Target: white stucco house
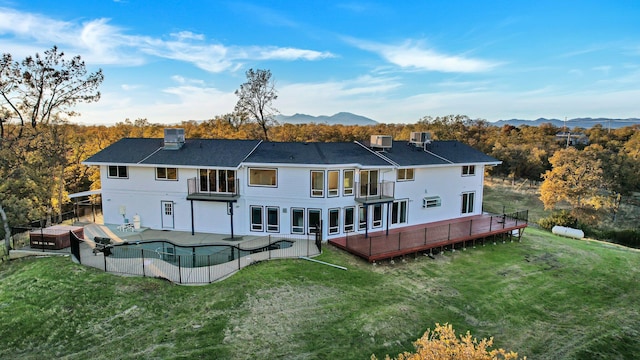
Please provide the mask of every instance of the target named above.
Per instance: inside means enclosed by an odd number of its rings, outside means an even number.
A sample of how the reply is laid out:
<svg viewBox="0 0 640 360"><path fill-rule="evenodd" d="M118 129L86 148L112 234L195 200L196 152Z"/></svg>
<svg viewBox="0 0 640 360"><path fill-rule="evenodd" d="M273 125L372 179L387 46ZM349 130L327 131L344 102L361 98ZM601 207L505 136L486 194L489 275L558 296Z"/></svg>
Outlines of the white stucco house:
<svg viewBox="0 0 640 360"><path fill-rule="evenodd" d="M268 142L255 140L185 139L183 129L165 129L165 139L124 138L85 160L82 164L100 167L103 215L105 224L120 224L138 215L144 228L239 235L294 234L308 234L314 232L314 227L321 225L324 240L341 237L348 233L364 233L477 215L482 213L484 170L486 166L498 165L500 161L457 141L430 141L429 133L412 133L412 141L393 141L390 136L375 135L367 142L310 143L290 142Z"/></svg>

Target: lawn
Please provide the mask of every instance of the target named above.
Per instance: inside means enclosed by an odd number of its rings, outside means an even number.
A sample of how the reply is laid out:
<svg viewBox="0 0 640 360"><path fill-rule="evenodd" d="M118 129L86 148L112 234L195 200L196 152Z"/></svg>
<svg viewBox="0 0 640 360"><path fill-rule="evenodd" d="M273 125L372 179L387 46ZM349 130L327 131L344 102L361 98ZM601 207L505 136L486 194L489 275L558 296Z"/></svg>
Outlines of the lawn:
<svg viewBox="0 0 640 360"><path fill-rule="evenodd" d="M477 337L494 336L496 344L534 359L634 358L640 351L640 252L607 244L560 238L540 230L528 228L521 242L490 245L436 256L435 260L421 256L372 265L329 246L318 259L348 267L347 271L303 260L274 260L253 265L220 282L204 286L180 286L156 279L115 276L76 264L66 257L20 259L0 265L0 358L40 359L45 358L87 359L137 358L288 359L368 359L373 352L380 357L412 349L411 343L437 322L450 322L459 333L470 331Z"/></svg>

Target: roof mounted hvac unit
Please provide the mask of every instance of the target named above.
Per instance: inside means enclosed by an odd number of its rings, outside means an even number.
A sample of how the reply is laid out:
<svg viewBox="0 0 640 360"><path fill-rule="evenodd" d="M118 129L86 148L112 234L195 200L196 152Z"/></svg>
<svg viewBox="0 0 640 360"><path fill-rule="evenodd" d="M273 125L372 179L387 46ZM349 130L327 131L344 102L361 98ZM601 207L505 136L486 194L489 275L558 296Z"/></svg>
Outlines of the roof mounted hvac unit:
<svg viewBox="0 0 640 360"><path fill-rule="evenodd" d="M417 146L422 146L431 142L431 133L429 132L411 132L410 140L409 142Z"/></svg>
<svg viewBox="0 0 640 360"><path fill-rule="evenodd" d="M184 129L180 128L164 128L164 149L169 150L175 150L180 149L184 145L185 141Z"/></svg>
<svg viewBox="0 0 640 360"><path fill-rule="evenodd" d="M386 135L371 135L370 142L371 147L374 148L384 149L388 149L392 148L392 136Z"/></svg>

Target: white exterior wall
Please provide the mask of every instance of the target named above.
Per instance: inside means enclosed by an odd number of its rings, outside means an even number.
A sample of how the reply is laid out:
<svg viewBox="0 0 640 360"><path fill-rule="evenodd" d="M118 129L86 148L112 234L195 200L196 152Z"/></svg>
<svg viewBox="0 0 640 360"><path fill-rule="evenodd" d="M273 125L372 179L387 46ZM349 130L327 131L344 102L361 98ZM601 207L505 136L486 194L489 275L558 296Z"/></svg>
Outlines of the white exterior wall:
<svg viewBox="0 0 640 360"><path fill-rule="evenodd" d="M345 236L343 225L345 207L355 207L355 228L358 224L358 204L354 195L346 196L342 194L344 169L355 169L355 182L359 182L358 170L355 166L327 167L278 166L277 187L249 186L248 171L249 167L272 168L277 167L261 165L257 166L243 166L235 172L239 182L240 197L234 205L234 235L266 235L266 207L278 207L279 217L279 234L291 234L291 208L320 209L325 239ZM187 179L197 177L197 169L178 168L178 181L155 180L155 167L128 166L128 179L107 178L107 166L100 166L101 174L104 222L111 224L122 224L123 218L119 211L121 206L126 206L126 216L130 222L135 214L141 216L141 226L156 229L163 229L161 201L172 201L174 208L174 229L180 231L191 231L191 202L186 199L188 190ZM482 199L484 166L476 164L475 176L462 176L462 164L447 166L415 168L414 181L398 181L395 185L395 200L408 199L407 224L389 224L389 229L480 214L482 210ZM231 228L226 202L193 201L193 215L194 231L199 232L230 234ZM325 170L325 197L311 198L311 170ZM339 197L327 197L327 170L340 170ZM261 232L251 231L251 205L262 206L265 229ZM337 234L328 235L328 210L334 208L340 208L340 229ZM461 213L462 192L475 192L474 212L466 214ZM441 197L441 207L422 208L422 198L436 195ZM383 204L382 227L371 229L373 212L369 208L369 232L387 229L387 205ZM379 169L380 181L396 181L396 169ZM305 221L308 221L308 214L305 210Z"/></svg>
<svg viewBox="0 0 640 360"><path fill-rule="evenodd" d="M163 229L161 201L172 201L174 205L174 230L191 231L190 204L186 199L187 189L187 179L196 176L196 169L178 169L178 180L156 180L156 167L128 166L128 178L108 178L107 166L100 166L101 176L104 223L112 224L123 224L123 217L120 213L120 207L124 206L126 210L126 217L131 222L134 215L138 214L141 219L141 226L156 229Z"/></svg>
<svg viewBox="0 0 640 360"><path fill-rule="evenodd" d="M408 224L396 224L395 227L420 224L476 215L480 214L482 210L482 200L484 167L476 164L475 175L471 176L462 176L462 167L457 164L452 166L419 168L415 169L414 181L400 181L396 183L395 199L400 200L409 199ZM474 211L466 214L462 213L462 192L475 192ZM442 206L430 208L423 208L423 197L440 196Z"/></svg>

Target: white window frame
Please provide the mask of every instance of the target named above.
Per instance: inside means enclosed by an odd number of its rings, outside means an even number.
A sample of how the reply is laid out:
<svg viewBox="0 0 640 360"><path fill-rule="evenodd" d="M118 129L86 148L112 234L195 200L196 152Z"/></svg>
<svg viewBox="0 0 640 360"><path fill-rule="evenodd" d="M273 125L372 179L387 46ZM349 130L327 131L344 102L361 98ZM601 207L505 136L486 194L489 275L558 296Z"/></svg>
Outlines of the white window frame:
<svg viewBox="0 0 640 360"><path fill-rule="evenodd" d="M250 227L251 231L255 231L260 232L264 231L264 211L263 206L252 205L251 207L250 205ZM254 223L254 209L259 209L260 213L259 219L261 223Z"/></svg>
<svg viewBox="0 0 640 360"><path fill-rule="evenodd" d="M317 208L311 208L307 209L307 220L308 224L307 229L309 234L315 234L314 229L315 224L313 224L311 218L312 218L311 214L317 214L319 219L319 223L318 225L322 226L322 210ZM320 231L322 231L321 228Z"/></svg>
<svg viewBox="0 0 640 360"><path fill-rule="evenodd" d="M415 169L413 168L402 168L397 170L397 181L414 181L415 177Z"/></svg>
<svg viewBox="0 0 640 360"><path fill-rule="evenodd" d="M408 222L408 199L398 200L392 203L392 209L391 220L392 224L404 224Z"/></svg>
<svg viewBox="0 0 640 360"><path fill-rule="evenodd" d="M248 168L249 178L249 186L262 187L270 187L274 188L277 187L278 179L278 173L277 169L273 168L261 168L255 167L253 168ZM270 171L274 171L273 184L268 184L254 183L253 180L252 171L267 171L272 172Z"/></svg>
<svg viewBox="0 0 640 360"><path fill-rule="evenodd" d="M378 196L379 192L381 191L380 187L379 178L380 173L379 169L369 169L365 170L360 170L360 197L369 197ZM373 173L375 173L375 180L371 182ZM366 178L366 184L365 186L362 180ZM363 187L365 187L367 191L362 191ZM372 192L373 189L376 192ZM374 186L371 185L374 184Z"/></svg>
<svg viewBox="0 0 640 360"><path fill-rule="evenodd" d="M429 208L440 207L441 205L441 200L440 196L430 196L428 197L424 197L422 207L425 208Z"/></svg>
<svg viewBox="0 0 640 360"><path fill-rule="evenodd" d="M338 170L328 170L327 173L327 197L335 197L339 196L340 186L340 171ZM332 176L336 176L335 177L334 187L332 187Z"/></svg>
<svg viewBox="0 0 640 360"><path fill-rule="evenodd" d="M128 173L128 166L114 165L108 165L107 168L107 176L108 178L119 179L125 179L129 178ZM115 169L116 174L111 176L111 172L112 168ZM121 173L124 172L124 174Z"/></svg>
<svg viewBox="0 0 640 360"><path fill-rule="evenodd" d="M343 172L343 196L352 196L354 193L355 173L355 169L345 169ZM347 173L350 173L350 186L348 186L347 181Z"/></svg>
<svg viewBox="0 0 640 360"><path fill-rule="evenodd" d="M475 165L465 165L463 166L462 167L462 176L475 176Z"/></svg>
<svg viewBox="0 0 640 360"><path fill-rule="evenodd" d="M352 232L355 231L356 221L355 222L356 216L356 212L355 207L351 206L352 207L345 207L344 210L343 229L344 233ZM348 220L347 214L349 213L349 209L351 214L351 218L349 219Z"/></svg>
<svg viewBox="0 0 640 360"><path fill-rule="evenodd" d="M169 167L156 167L156 177L155 179L159 181L177 181L178 179L178 170L177 168ZM170 170L174 170L175 177L171 177L169 176L170 172ZM162 177L160 173L163 169L164 173L164 177Z"/></svg>
<svg viewBox="0 0 640 360"><path fill-rule="evenodd" d="M371 205L372 219L372 228L378 228L382 227L383 223L384 213L384 209L381 203L379 203ZM376 210L380 210L378 214L376 214ZM379 215L379 218L376 216Z"/></svg>
<svg viewBox="0 0 640 360"><path fill-rule="evenodd" d="M462 205L461 209L461 213L464 214L474 213L475 203L475 192L471 191L473 192L463 192L461 198Z"/></svg>
<svg viewBox="0 0 640 360"><path fill-rule="evenodd" d="M364 205L359 205L358 208L358 230L365 230L367 227L368 222L367 220L368 212Z"/></svg>
<svg viewBox="0 0 640 360"><path fill-rule="evenodd" d="M332 208L328 210L328 234L338 234L340 231L340 208ZM332 214L335 214L335 220L336 220L335 224L332 224Z"/></svg>
<svg viewBox="0 0 640 360"><path fill-rule="evenodd" d="M236 171L229 169L210 169L202 168L198 170L198 174L199 192L206 193L212 193L233 194L235 193L236 179ZM221 174L224 174L226 178L226 188L221 190L220 179ZM233 178L229 180L229 174L233 173Z"/></svg>
<svg viewBox="0 0 640 360"><path fill-rule="evenodd" d="M325 172L322 170L311 170L310 173L310 179L311 197L324 197L325 177ZM320 183L314 182L314 175L319 175L322 177ZM319 184L320 188L315 187Z"/></svg>
<svg viewBox="0 0 640 360"><path fill-rule="evenodd" d="M280 215L279 214L279 207L271 206L267 206L265 211L266 221L265 220L267 232L276 232L276 233L280 231L279 226L280 221L279 220ZM271 224L270 212L275 212L276 217L275 218L275 224Z"/></svg>
<svg viewBox="0 0 640 360"><path fill-rule="evenodd" d="M305 209L303 208L291 208L291 233L294 234L305 234ZM302 224L300 225L295 225L295 213L299 211L302 215Z"/></svg>

